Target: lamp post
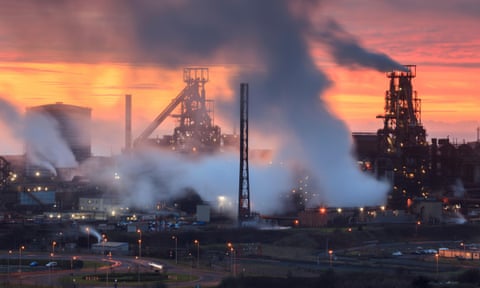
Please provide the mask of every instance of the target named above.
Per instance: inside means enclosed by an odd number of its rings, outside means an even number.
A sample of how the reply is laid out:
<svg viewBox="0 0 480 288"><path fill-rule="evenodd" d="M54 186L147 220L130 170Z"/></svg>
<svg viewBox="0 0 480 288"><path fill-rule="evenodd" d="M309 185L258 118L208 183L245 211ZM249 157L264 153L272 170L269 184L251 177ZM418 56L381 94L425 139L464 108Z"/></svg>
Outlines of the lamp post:
<svg viewBox="0 0 480 288"><path fill-rule="evenodd" d="M439 254L437 253L435 254L436 262L436 276L438 280L439 266Z"/></svg>
<svg viewBox="0 0 480 288"><path fill-rule="evenodd" d="M332 266L332 260L333 254L333 250L330 250L328 251L329 255L329 264L331 268Z"/></svg>
<svg viewBox="0 0 480 288"><path fill-rule="evenodd" d="M19 269L18 269L21 274L22 271L21 265L22 261L22 252L25 248L26 247L22 245L22 246L19 247Z"/></svg>
<svg viewBox="0 0 480 288"><path fill-rule="evenodd" d="M178 244L178 237L176 236L172 236L172 238L175 242L175 264L178 264L178 248L177 250Z"/></svg>
<svg viewBox="0 0 480 288"><path fill-rule="evenodd" d="M101 257L105 256L105 243L108 241L106 237L104 236L102 240L102 252L103 256Z"/></svg>
<svg viewBox="0 0 480 288"><path fill-rule="evenodd" d="M53 241L52 244L52 258L54 256L55 252L55 247L57 243L55 242L57 241Z"/></svg>
<svg viewBox="0 0 480 288"><path fill-rule="evenodd" d="M87 249L90 249L90 231L89 227L84 228L86 229L87 235Z"/></svg>
<svg viewBox="0 0 480 288"><path fill-rule="evenodd" d="M415 227L415 238L418 234L418 228L421 224L421 221L417 221Z"/></svg>
<svg viewBox="0 0 480 288"><path fill-rule="evenodd" d="M235 254L236 252L234 248L232 243L229 242L228 244L227 242L227 246L229 249L231 264L231 271L234 277L236 276L236 267Z"/></svg>
<svg viewBox="0 0 480 288"><path fill-rule="evenodd" d="M75 260L76 262L76 256L73 256L71 259L71 270L73 270L73 266Z"/></svg>
<svg viewBox="0 0 480 288"><path fill-rule="evenodd" d="M194 240L194 242L197 247L197 268L199 268L199 250L200 242L198 240Z"/></svg>
<svg viewBox="0 0 480 288"><path fill-rule="evenodd" d="M139 258L141 258L141 253L142 237L142 231L139 229L137 229L137 233L139 233L138 245L139 249Z"/></svg>
<svg viewBox="0 0 480 288"><path fill-rule="evenodd" d="M13 250L9 250L8 252L7 265L7 273L8 283L10 279L10 258L13 252L11 251Z"/></svg>
<svg viewBox="0 0 480 288"><path fill-rule="evenodd" d="M460 245L461 246L463 247L463 258L466 259L466 246L464 242L461 242Z"/></svg>

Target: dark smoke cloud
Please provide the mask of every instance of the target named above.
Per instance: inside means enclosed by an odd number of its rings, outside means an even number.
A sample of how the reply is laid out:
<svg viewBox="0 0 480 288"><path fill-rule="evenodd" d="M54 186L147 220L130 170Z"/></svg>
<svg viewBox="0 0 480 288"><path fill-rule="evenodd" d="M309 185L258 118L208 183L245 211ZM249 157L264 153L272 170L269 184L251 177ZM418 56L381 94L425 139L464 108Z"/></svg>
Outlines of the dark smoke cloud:
<svg viewBox="0 0 480 288"><path fill-rule="evenodd" d="M311 30L311 35L321 43L326 45L330 51L332 56L337 63L343 66L350 67L361 67L372 68L381 72L388 72L394 70L405 70L404 66L399 64L387 55L383 53L369 51L360 45L359 41L349 34L334 19L330 19L312 31Z"/></svg>
<svg viewBox="0 0 480 288"><path fill-rule="evenodd" d="M328 46L333 58L341 65L372 68L383 71L401 67L385 55L367 51L332 20L318 27L298 11L319 9L321 1L253 0L212 0L196 1L188 0L166 1L142 0L136 1L119 0L94 2L78 1L29 1L9 2L10 9L0 11L0 22L13 30L6 39L15 40L12 45L31 50L39 56L57 55L58 59L73 61L120 61L132 63L148 63L177 68L187 65L212 65L233 64L240 65L241 70L231 81L233 87L237 87L241 81L250 83L251 98L250 105L251 127L279 135L283 142L279 159L296 165L300 164L312 174L324 195L316 201L338 206L348 206L382 204L385 199L386 185L360 173L351 154L352 146L350 133L343 123L333 116L323 102L321 96L330 83L328 77L318 68L311 55L306 39L310 37ZM238 115L238 100L233 103L224 103L219 112L228 115ZM7 14L19 11L17 4L26 18L20 19ZM265 191L252 191L252 194L279 192L267 187ZM19 21L26 23L18 26L13 25ZM230 121L239 122L236 116Z"/></svg>

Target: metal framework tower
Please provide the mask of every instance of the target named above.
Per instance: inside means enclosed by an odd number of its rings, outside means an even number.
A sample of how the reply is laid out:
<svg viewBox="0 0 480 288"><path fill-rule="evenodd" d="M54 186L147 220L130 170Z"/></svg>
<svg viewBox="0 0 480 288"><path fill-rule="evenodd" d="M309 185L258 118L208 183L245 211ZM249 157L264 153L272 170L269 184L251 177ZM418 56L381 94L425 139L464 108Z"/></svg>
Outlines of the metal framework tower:
<svg viewBox="0 0 480 288"><path fill-rule="evenodd" d="M412 80L416 75L416 65L407 65L405 71L394 71L386 74L390 81L389 90L386 91L385 102L385 114L376 118L384 118L384 128L378 130L379 148L381 156L377 161L377 170L380 175L390 180L393 185L389 200L389 207L396 209L405 209L412 198L428 196L427 182L429 175L429 159L428 144L426 140L426 132L421 123L421 113L420 100L413 89Z"/></svg>
<svg viewBox="0 0 480 288"><path fill-rule="evenodd" d="M206 99L205 86L209 79L208 68L184 68L183 77L186 86L140 135L135 141L135 146L147 141L149 137L154 131L168 116L172 116L178 120L178 124L174 131L169 144L173 149L184 152L208 151L217 149L221 144L221 134L220 127L213 124L213 120L211 114L213 114L213 102ZM180 111L176 114L171 113L178 107Z"/></svg>
<svg viewBox="0 0 480 288"><path fill-rule="evenodd" d="M239 185L238 218L239 223L250 219L251 214L249 183L248 156L248 98L249 88L247 83L241 83L240 90L241 90L240 107L240 166Z"/></svg>

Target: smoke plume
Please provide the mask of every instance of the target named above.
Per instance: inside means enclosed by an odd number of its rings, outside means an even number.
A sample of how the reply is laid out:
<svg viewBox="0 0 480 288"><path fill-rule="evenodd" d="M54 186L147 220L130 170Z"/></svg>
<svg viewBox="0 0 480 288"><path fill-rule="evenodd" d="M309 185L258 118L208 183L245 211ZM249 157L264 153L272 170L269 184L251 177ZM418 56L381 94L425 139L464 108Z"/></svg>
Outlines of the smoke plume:
<svg viewBox="0 0 480 288"><path fill-rule="evenodd" d="M352 156L352 142L350 133L343 123L332 115L321 98L330 81L312 58L307 40L311 39L326 46L332 57L338 64L350 67L364 67L384 71L402 67L384 54L371 52L362 47L356 39L347 33L333 20L317 23L311 19L312 12L320 8L321 1L253 0L214 0L194 1L190 0L160 1L147 0L131 1L112 1L95 2L71 1L31 1L11 2L0 13L0 21L13 31L6 39L12 39L16 48L35 51L32 57L57 56L56 61L115 61L132 64L151 63L176 69L193 65L239 65L239 72L231 79L232 87L238 87L240 82L248 82L250 86L250 128L279 135L283 143L276 160L307 170L322 194L313 204L323 203L334 206L357 206L383 204L388 185L360 172ZM140 166L131 162L126 175L162 173L164 179L131 184L133 190L165 189L175 181L175 174L186 164L147 156ZM238 100L222 104L218 112L238 123ZM275 194L279 192L273 185L260 190L252 184L252 197ZM192 168L180 182L192 182L192 187L199 184L193 180L203 174ZM20 10L27 14L27 23L16 25L18 19L10 15ZM221 180L212 169L204 172L213 175L212 184ZM279 177L270 177L270 183L276 183ZM223 158L210 161L225 161ZM237 190L230 186L227 190ZM153 195L145 195L145 200ZM51 50L57 53L46 53Z"/></svg>
<svg viewBox="0 0 480 288"><path fill-rule="evenodd" d="M301 163L312 173L323 195L315 201L337 206L353 206L382 204L385 200L387 185L361 173L355 163L352 153L351 137L345 125L331 114L320 98L330 81L324 73L318 69L310 54L306 38L317 30L312 23L293 15L287 1L212 1L206 2L182 1L167 7L154 7L136 5L132 10L138 32L140 50L168 65L195 59L201 61L205 58L214 60L219 51L228 61L243 60L247 63L255 63L252 69L245 67L232 81L232 87L241 82L249 82L251 89L251 126L282 135L283 143L279 160L296 164ZM355 65L383 70L401 67L384 55L367 51L345 33L340 36L341 29L330 22L319 29L316 39L331 47L333 57L340 64ZM221 110L235 111L236 103L228 103ZM225 109L230 104L232 109Z"/></svg>
<svg viewBox="0 0 480 288"><path fill-rule="evenodd" d="M53 118L43 113L31 112L26 116L22 115L15 106L6 100L0 98L0 119L4 124L4 126L9 128L12 135L19 140L26 144L26 156L30 164L39 166L44 168L56 175L56 168L76 167L77 165L74 155L61 135L59 131L58 122Z"/></svg>
<svg viewBox="0 0 480 288"><path fill-rule="evenodd" d="M103 166L93 163L94 159L82 163L81 167L88 177L109 187L115 187L120 193L122 204L141 208L151 208L155 203L171 199L174 195L178 195L186 188L191 188L214 206L221 205L217 200L222 197L231 202L235 201L238 194L238 155L226 152L205 157L199 157L192 161L191 157L162 150L146 148L117 156L114 162L114 166ZM259 191L280 191L289 185L289 178L285 170L281 167L276 167L268 165L251 165L251 174L250 183ZM279 199L271 199L271 193L258 193L252 199L252 205L259 211L266 213L274 212L279 204ZM235 205L230 205L228 210L234 210ZM274 177L278 177L277 181L271 182Z"/></svg>
<svg viewBox="0 0 480 288"><path fill-rule="evenodd" d="M406 71L404 66L396 62L387 55L383 53L373 52L367 50L361 46L357 39L350 35L342 28L340 24L333 19L329 19L316 27L315 26L309 34L329 49L332 56L337 63L343 66L352 67L350 68L363 67L372 68L381 72L388 72L395 70Z"/></svg>
<svg viewBox="0 0 480 288"><path fill-rule="evenodd" d="M56 168L68 168L77 167L78 165L71 149L61 134L59 125L56 119L45 113L31 111L27 114L26 121L25 138L27 150L27 160L32 164L47 168L56 175Z"/></svg>

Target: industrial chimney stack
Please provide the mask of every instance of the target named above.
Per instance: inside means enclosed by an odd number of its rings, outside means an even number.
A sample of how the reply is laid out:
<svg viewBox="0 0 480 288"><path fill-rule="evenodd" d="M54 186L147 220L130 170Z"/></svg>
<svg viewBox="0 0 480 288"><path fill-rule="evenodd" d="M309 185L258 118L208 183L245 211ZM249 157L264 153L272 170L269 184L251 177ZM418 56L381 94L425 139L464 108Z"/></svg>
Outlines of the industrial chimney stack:
<svg viewBox="0 0 480 288"><path fill-rule="evenodd" d="M249 181L248 158L248 97L249 91L247 83L241 83L240 116L240 164L239 187L238 217L238 221L241 226L242 222L250 220L251 215Z"/></svg>
<svg viewBox="0 0 480 288"><path fill-rule="evenodd" d="M132 108L131 95L127 94L126 96L125 94L125 151L130 151L132 147L132 137L131 116L131 112Z"/></svg>

